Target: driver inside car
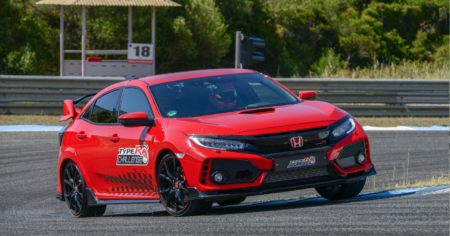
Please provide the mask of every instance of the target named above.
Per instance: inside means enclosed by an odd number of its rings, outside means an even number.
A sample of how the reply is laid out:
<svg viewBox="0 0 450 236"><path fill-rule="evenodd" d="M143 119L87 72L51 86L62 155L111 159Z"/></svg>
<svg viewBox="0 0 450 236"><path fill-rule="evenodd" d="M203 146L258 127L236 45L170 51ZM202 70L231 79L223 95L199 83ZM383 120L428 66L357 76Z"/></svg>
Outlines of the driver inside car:
<svg viewBox="0 0 450 236"><path fill-rule="evenodd" d="M232 84L230 83L221 83L219 84L215 84L208 86L209 90L210 90L209 97L209 101L212 106L217 110L217 109L221 110L222 109L233 109L236 105L236 99L237 95L236 90Z"/></svg>

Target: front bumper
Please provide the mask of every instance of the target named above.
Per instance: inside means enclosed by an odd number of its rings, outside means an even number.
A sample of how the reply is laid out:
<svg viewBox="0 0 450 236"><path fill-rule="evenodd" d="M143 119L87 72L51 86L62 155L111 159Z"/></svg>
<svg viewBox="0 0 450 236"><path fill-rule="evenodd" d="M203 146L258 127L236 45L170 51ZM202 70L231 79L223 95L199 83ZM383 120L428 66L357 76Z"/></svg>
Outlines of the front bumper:
<svg viewBox="0 0 450 236"><path fill-rule="evenodd" d="M262 194L340 184L344 184L362 179L368 176L376 174L370 155L370 149L368 139L362 127L357 122L355 130L343 138L333 143L313 148L286 151L267 154L260 154L245 152L220 151L193 146L180 161L184 168L189 170L186 174L190 189L189 195L191 199L222 199ZM312 171L315 167L304 168L297 174L282 170L274 171L274 160L293 156L298 157L306 154L321 155L326 152L328 164L318 163L318 167L328 167L328 172L320 169ZM351 165L336 161L343 157L351 156L356 157L359 152L365 150L366 160L362 165ZM211 180L212 173L220 169L228 173L230 183L218 184ZM237 162L251 162L256 168L245 167ZM288 172L294 174L278 174ZM298 134L306 137L302 132ZM225 165L227 161L232 164ZM356 144L355 148L349 148Z"/></svg>
<svg viewBox="0 0 450 236"><path fill-rule="evenodd" d="M198 200L200 199L208 201L215 201L227 199L232 198L248 196L265 194L288 191L328 186L333 185L338 185L347 184L356 181L364 179L369 176L377 174L373 166L371 169L366 169L366 170L350 174L340 175L327 179L317 180L299 184L286 185L267 187L262 187L262 186L250 188L244 188L232 189L213 191L200 191L194 187L188 187L189 195L189 200Z"/></svg>

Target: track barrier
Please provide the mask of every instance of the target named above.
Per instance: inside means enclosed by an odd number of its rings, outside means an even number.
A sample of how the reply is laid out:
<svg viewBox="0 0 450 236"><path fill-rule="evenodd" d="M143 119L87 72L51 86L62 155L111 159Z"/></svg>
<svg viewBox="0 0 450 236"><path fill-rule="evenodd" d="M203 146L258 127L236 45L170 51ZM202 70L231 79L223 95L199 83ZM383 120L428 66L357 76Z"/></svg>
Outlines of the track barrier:
<svg viewBox="0 0 450 236"><path fill-rule="evenodd" d="M321 79L299 78L274 78L293 92L304 91L314 91L318 92L317 100L331 103L355 116L412 116L449 117L449 80L390 79ZM10 113L15 114L62 114L62 102L66 99L75 99L84 95L96 92L112 84L125 80L125 77L70 77L48 76L18 76L0 75L0 114Z"/></svg>

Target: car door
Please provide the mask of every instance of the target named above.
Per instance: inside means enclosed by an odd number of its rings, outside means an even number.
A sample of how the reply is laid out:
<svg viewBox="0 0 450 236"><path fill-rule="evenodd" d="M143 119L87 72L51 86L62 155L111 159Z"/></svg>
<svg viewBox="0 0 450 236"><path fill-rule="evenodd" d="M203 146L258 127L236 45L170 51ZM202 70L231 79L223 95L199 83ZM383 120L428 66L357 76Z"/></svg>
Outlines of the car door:
<svg viewBox="0 0 450 236"><path fill-rule="evenodd" d="M82 114L81 118L77 120L76 132L72 147L75 148L76 152L85 172L88 176L89 181L88 186L94 190L94 192L106 192L112 175L112 171L108 153L110 141L109 136L112 125L117 123L117 111L118 99L121 94L121 89L117 89L106 93L93 102L87 110Z"/></svg>
<svg viewBox="0 0 450 236"><path fill-rule="evenodd" d="M152 175L154 167L150 158L153 154L153 147L152 143L155 131L155 127L145 127L143 126L135 127L113 126L110 132L110 136L113 141L110 144L111 165L113 170L114 175L117 180L117 184L112 188L112 192L117 193L120 195L153 198L157 198L156 179ZM119 112L118 116L133 112L146 112L150 120L154 117L146 94L141 88L132 86L127 86L124 90L120 104Z"/></svg>

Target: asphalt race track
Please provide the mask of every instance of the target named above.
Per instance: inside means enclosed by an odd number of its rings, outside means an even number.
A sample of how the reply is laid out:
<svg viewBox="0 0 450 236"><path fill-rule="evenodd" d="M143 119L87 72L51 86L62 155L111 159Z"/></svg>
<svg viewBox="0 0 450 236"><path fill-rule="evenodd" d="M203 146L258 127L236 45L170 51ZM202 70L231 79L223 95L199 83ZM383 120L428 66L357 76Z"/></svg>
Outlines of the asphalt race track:
<svg viewBox="0 0 450 236"><path fill-rule="evenodd" d="M180 218L173 217L164 212L161 204L141 205L122 205L108 206L104 217L78 219L70 216L65 203L55 200L56 182L56 169L59 147L56 132L0 132L0 235L113 235L152 235L156 234L171 235L229 235L233 234L250 235L284 235L288 234L319 235L449 235L449 190L420 195L406 194L399 196L370 195L349 200L333 202L315 199L304 201L289 201L283 204L277 199L284 199L315 195L315 190L305 190L250 197L240 206L223 208L214 207L206 215ZM449 131L367 131L371 144L372 156L378 175L366 182L366 189L394 186L409 181L423 180L449 173ZM261 203L261 200L275 200L268 203Z"/></svg>

